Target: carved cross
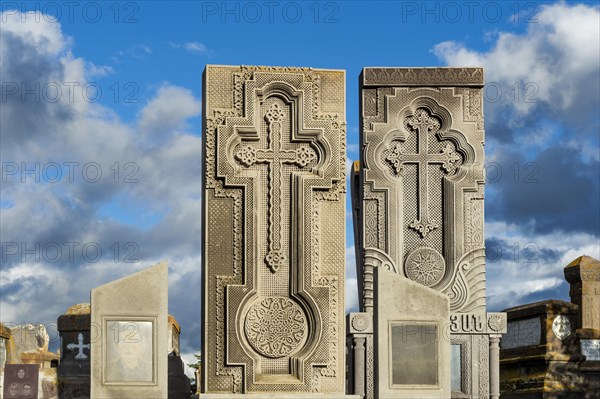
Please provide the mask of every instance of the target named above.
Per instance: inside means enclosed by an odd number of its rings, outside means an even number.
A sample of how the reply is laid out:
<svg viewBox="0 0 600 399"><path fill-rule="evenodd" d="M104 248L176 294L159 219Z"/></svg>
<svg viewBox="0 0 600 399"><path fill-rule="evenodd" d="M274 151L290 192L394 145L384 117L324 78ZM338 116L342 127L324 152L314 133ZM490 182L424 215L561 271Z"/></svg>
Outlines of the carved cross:
<svg viewBox="0 0 600 399"><path fill-rule="evenodd" d="M78 349L78 353L75 355L75 359L80 359L82 360L87 359L87 355L83 354L83 349L90 349L90 344L83 344L84 338L82 333L78 333L78 342L77 344L73 343L68 344L67 347L68 350Z"/></svg>
<svg viewBox="0 0 600 399"><path fill-rule="evenodd" d="M316 154L310 146L304 146L293 149L283 149L281 141L282 124L285 114L278 104L274 103L269 108L265 115L268 126L268 148L264 149L248 146L242 148L235 153L235 158L246 167L259 163L268 163L268 175L269 199L268 216L269 220L268 229L269 250L264 261L274 274L287 259L282 251L281 222L283 216L281 202L283 184L291 182L290 178L284 179L282 173L282 164L292 164L303 168L316 159Z"/></svg>
<svg viewBox="0 0 600 399"><path fill-rule="evenodd" d="M418 217L410 223L409 227L418 231L423 239L428 233L439 227L438 222L429 218L428 209L428 164L441 164L442 169L448 174L454 174L462 162L462 157L456 152L454 147L450 142L446 142L440 153L429 153L429 136L437 133L441 126L440 122L437 118L430 115L428 111L423 108L418 108L414 115L405 118L405 127L417 133L418 152L410 154L404 153L401 142L397 142L385 159L393 166L397 175L402 174L403 164L417 164L417 170L419 191L418 196Z"/></svg>

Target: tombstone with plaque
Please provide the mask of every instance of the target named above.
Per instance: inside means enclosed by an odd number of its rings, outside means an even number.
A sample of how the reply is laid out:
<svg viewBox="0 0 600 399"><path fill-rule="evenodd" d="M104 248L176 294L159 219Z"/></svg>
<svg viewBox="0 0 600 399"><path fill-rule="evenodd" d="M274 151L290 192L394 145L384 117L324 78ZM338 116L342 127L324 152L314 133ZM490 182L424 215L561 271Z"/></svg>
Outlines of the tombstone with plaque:
<svg viewBox="0 0 600 399"><path fill-rule="evenodd" d="M519 398L531 395L560 395L558 397L599 398L600 388L600 261L588 256L580 256L564 268L564 275L570 286L571 302L556 300L548 300L514 307L506 310L508 317L508 330L501 342L501 385L503 398Z"/></svg>
<svg viewBox="0 0 600 399"><path fill-rule="evenodd" d="M91 380L90 394L93 399L122 398L168 398L167 380L168 314L168 285L167 280L168 268L166 262L157 265L93 289L91 293L91 322L98 333L91 346ZM74 343L73 350L82 348L78 341Z"/></svg>

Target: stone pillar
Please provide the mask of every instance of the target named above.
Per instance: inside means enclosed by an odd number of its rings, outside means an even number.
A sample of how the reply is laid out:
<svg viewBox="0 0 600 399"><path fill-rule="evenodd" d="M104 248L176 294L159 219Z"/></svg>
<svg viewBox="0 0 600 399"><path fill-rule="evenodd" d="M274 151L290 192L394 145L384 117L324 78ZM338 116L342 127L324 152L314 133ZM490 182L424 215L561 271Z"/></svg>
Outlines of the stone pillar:
<svg viewBox="0 0 600 399"><path fill-rule="evenodd" d="M490 385L489 383L490 395L490 399L499 399L500 395L500 388L499 381L500 369L499 371L500 363L499 364L500 356L500 349L499 344L501 335L497 335L491 334L489 338L490 347L489 348L490 352L489 357L490 362L489 369Z"/></svg>
<svg viewBox="0 0 600 399"><path fill-rule="evenodd" d="M571 302L579 306L578 323L577 329L593 329L600 330L600 261L588 256L580 256L564 268L565 279L570 283L570 292Z"/></svg>
<svg viewBox="0 0 600 399"><path fill-rule="evenodd" d="M365 348L366 338L363 336L357 336L353 338L354 372L354 395L360 395L361 399L365 394L365 380L364 376L365 366Z"/></svg>

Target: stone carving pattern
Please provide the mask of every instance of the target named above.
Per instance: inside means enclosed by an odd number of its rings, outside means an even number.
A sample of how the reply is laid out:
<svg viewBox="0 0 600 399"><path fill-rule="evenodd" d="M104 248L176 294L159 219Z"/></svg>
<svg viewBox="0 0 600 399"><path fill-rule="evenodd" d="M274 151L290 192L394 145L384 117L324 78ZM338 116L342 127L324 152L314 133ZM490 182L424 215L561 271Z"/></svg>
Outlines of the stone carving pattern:
<svg viewBox="0 0 600 399"><path fill-rule="evenodd" d="M483 227L484 213L484 205L483 184L479 184L476 192L469 192L465 194L465 227L464 242L465 254L479 248L483 247L484 239Z"/></svg>
<svg viewBox="0 0 600 399"><path fill-rule="evenodd" d="M430 287L440 282L444 275L445 271L445 265L443 257L435 250L431 248L419 248L410 254L409 254L405 263L406 274L409 278L426 286Z"/></svg>
<svg viewBox="0 0 600 399"><path fill-rule="evenodd" d="M454 275L449 282L441 291L447 295L450 299L450 307L452 312L469 312L481 308L485 309L485 250L481 247L465 254L457 264Z"/></svg>
<svg viewBox="0 0 600 399"><path fill-rule="evenodd" d="M487 335L480 335L478 336L474 336L474 338L479 338L479 381L479 398L484 399L488 399L489 393L489 339Z"/></svg>
<svg viewBox="0 0 600 399"><path fill-rule="evenodd" d="M302 310L299 306L292 301L284 297L268 297L254 304L250 309L246 317L245 328L245 333L251 345L260 353L267 357L275 358L290 355L306 337L307 333L307 323Z"/></svg>
<svg viewBox="0 0 600 399"><path fill-rule="evenodd" d="M236 116L236 112L229 110L215 110L213 115L207 116L206 154L205 166L206 170L206 188L214 190L216 198L230 198L234 200L233 213L233 233L234 237L233 244L233 274L229 276L216 276L216 303L224 303L225 293L225 286L232 284L241 284L241 270L242 216L241 212L242 206L242 196L239 190L224 189L222 181L216 179L215 166L216 155L215 136L217 127L224 124L226 118ZM219 306L216 311L216 354L215 358L216 366L216 375L230 377L232 381L231 388L233 393L242 393L242 367L225 367L225 315L223 307ZM226 385L219 388L228 389Z"/></svg>
<svg viewBox="0 0 600 399"><path fill-rule="evenodd" d="M396 85L409 85L420 86L443 85L449 86L460 85L479 85L483 86L483 73L481 68L420 68L416 69L412 68L370 68L366 70L364 80L367 85L383 85L387 84Z"/></svg>
<svg viewBox="0 0 600 399"><path fill-rule="evenodd" d="M367 336L367 343L366 348L367 350L366 355L366 359L367 363L365 373L366 371L366 399L374 399L374 384L375 386L374 377L374 347L373 334Z"/></svg>
<svg viewBox="0 0 600 399"><path fill-rule="evenodd" d="M239 190L225 189L222 182L214 178L216 153L214 135L217 127L225 124L226 119L230 117L241 117L243 113L243 94L245 81L252 78L255 71L290 72L304 73L307 81L315 81L314 76L309 68L250 67L242 66L242 73L233 73L234 83L234 110L214 110L213 115L207 117L207 132L206 145L206 162L207 188L213 189L217 197L234 199L234 234L236 238L233 243L234 249L234 274L230 276L217 276L216 302L223 303L225 296L225 287L229 285L241 285L241 245L243 232L241 228L242 218L242 196ZM219 308L216 315L217 323L217 354L215 358L217 365L216 375L232 376L233 384L233 393L242 393L242 367L224 367L225 341L225 317L223 309ZM336 182L330 190L319 190L314 200L339 201L341 195L345 193L344 177ZM333 127L340 130L342 147L339 152L345 157L345 123L340 122L340 116L336 114L320 114L315 116L315 119L330 120ZM308 151L297 152L298 163L301 167L304 162L312 160L312 152ZM318 86L313 84L313 98L318 100ZM249 152L250 158L245 158L243 153L239 154L241 159L251 159L253 152ZM320 107L318 102L313 102L313 111ZM341 172L345 175L345 169L341 167ZM338 311L334 309L334 314Z"/></svg>
<svg viewBox="0 0 600 399"><path fill-rule="evenodd" d="M428 178L429 174L428 165L435 164L441 164L442 169L449 175L454 175L463 161L461 156L456 152L454 145L447 141L442 142L442 150L437 154L429 152L430 145L428 141L440 131L441 121L424 108L418 108L414 114L407 117L404 121L404 128L417 134L418 153L408 153L403 150L403 143L395 141L384 160L389 163L396 175L402 175L404 164L415 164L417 168L419 195L418 218L410 223L409 227L415 230L424 238L432 231L439 227L440 221L430 219L428 195L429 187Z"/></svg>
<svg viewBox="0 0 600 399"><path fill-rule="evenodd" d="M277 272L286 260L285 254L282 250L281 224L283 217L283 208L280 202L283 195L282 186L284 179L282 172L283 164L294 164L303 169L317 158L314 150L306 146L290 150L283 149L280 140L283 119L285 115L278 104L274 102L264 116L268 123L269 140L270 148L266 150L260 149L250 146L244 146L235 153L235 158L245 166L249 167L257 163L267 163L269 167L269 205L268 209L269 213L268 231L269 241L269 251L265 258L265 262L273 273Z"/></svg>
<svg viewBox="0 0 600 399"><path fill-rule="evenodd" d="M361 332L365 330L369 327L370 323L370 321L368 317L364 314L357 314L352 317L351 324L352 324L352 328L358 332Z"/></svg>

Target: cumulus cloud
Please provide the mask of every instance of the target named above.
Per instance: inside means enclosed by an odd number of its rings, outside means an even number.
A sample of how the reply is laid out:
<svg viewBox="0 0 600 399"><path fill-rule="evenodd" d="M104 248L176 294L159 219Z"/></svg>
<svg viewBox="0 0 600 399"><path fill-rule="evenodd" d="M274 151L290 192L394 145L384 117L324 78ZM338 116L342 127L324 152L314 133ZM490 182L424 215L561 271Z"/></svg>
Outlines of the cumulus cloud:
<svg viewBox="0 0 600 399"><path fill-rule="evenodd" d="M1 118L2 145L0 151L2 162L1 218L2 260L0 312L3 322L31 322L52 323L74 303L89 302L90 289L164 260L170 264L170 312L183 323L182 351L192 354L199 351L200 224L192 222L200 220L201 140L198 133L190 130L188 121L201 115L200 101L189 90L163 82L151 99L140 105L137 118L129 123L122 121L114 110L86 98L84 89L93 79L115 73L113 68L94 64L74 55L73 40L64 34L59 23L42 18L23 18L16 14L4 15L0 47L3 76ZM151 51L147 46L136 46L136 53L147 54ZM62 95L51 97L51 88L62 88Z"/></svg>
<svg viewBox="0 0 600 399"><path fill-rule="evenodd" d="M597 235L583 232L567 234L559 231L533 235L529 226L516 223L500 222L486 223L486 235L490 238L486 240L487 279L488 306L493 310L500 310L521 304L550 298L568 300L568 285L564 278L563 269L572 261L583 254L600 259L600 242Z"/></svg>
<svg viewBox="0 0 600 399"><path fill-rule="evenodd" d="M437 44L433 49L433 53L450 65L475 66L484 66L486 70L487 82L498 82L510 87L517 81L523 84L532 83L528 88L531 100L538 100L554 111L561 112L563 117L568 118L579 117L597 109L600 84L600 7L581 4L570 5L561 2L542 6L536 18L538 23L530 23L526 34L499 32L493 48L487 52L478 52L467 48L458 42L450 41ZM527 114L540 105L533 101L512 101L515 110L520 114Z"/></svg>

